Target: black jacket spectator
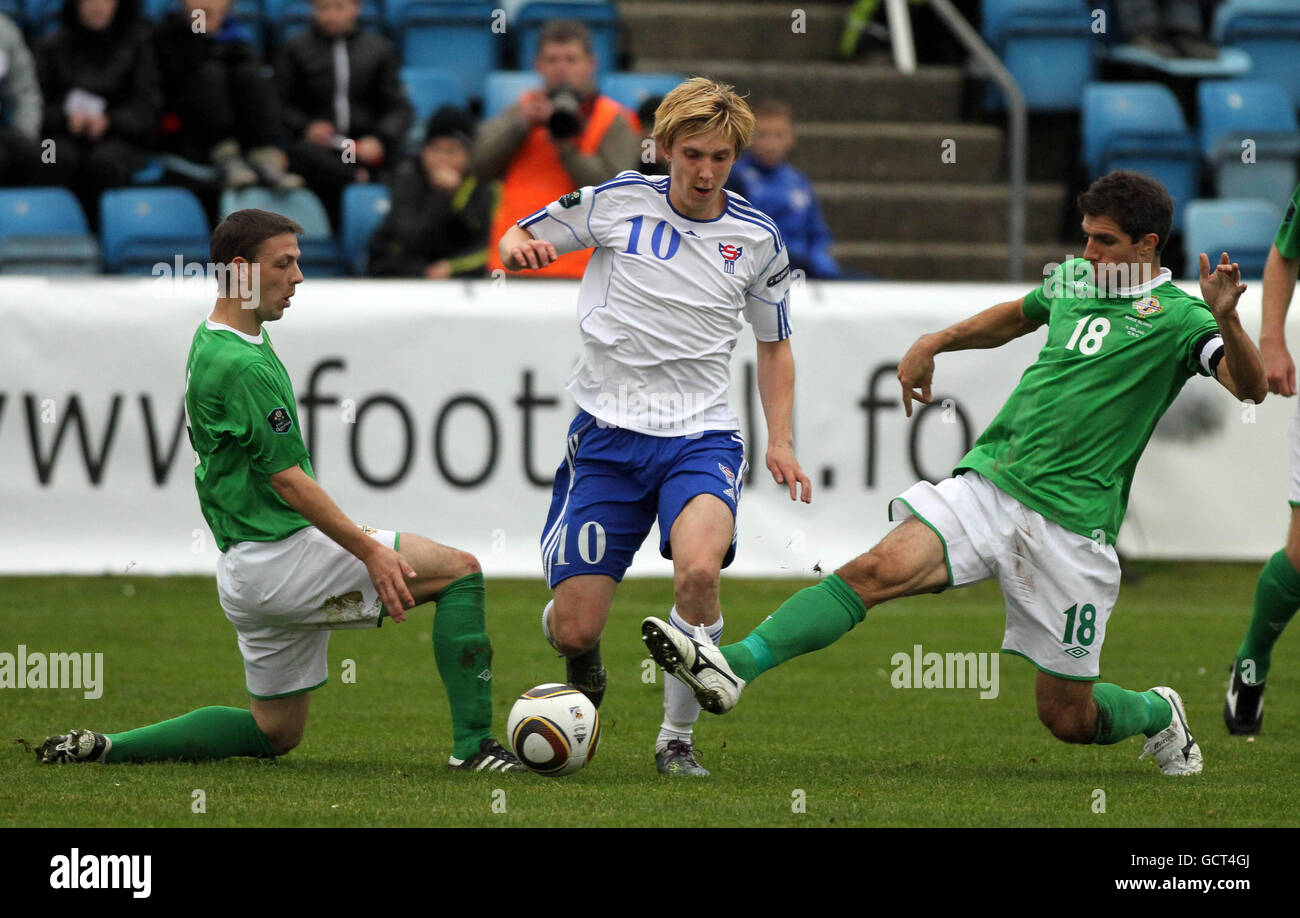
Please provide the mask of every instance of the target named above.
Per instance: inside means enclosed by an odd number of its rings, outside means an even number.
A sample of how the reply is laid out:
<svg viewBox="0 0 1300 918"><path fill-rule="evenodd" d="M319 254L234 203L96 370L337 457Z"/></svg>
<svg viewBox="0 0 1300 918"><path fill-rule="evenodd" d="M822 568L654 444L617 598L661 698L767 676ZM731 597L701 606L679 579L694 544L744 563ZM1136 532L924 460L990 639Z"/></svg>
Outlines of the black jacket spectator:
<svg viewBox="0 0 1300 918"><path fill-rule="evenodd" d="M338 225L342 190L353 181L375 181L388 174L399 157L413 113L398 74L396 51L388 38L355 25L336 37L326 34L316 22L292 39L277 58L276 72L284 123L291 137L288 147L290 166L319 195L334 225ZM329 137L316 136L309 128L327 123L333 127ZM341 55L346 55L346 67L339 67ZM338 92L341 80L346 80L345 92Z"/></svg>
<svg viewBox="0 0 1300 918"><path fill-rule="evenodd" d="M154 136L160 105L159 76L151 49L147 27L140 21L136 0L119 0L113 19L102 29L89 28L81 19L77 0L65 0L61 13L61 28L37 43L35 58L44 100L43 134L54 141L56 182L76 188L93 222L99 192L128 183L131 173L143 163ZM68 110L69 93L76 93L73 100L97 97L103 112L89 117L98 124L87 125L83 117Z"/></svg>
<svg viewBox="0 0 1300 918"><path fill-rule="evenodd" d="M152 36L164 88L163 147L195 161L214 163L222 172L226 187L239 187L259 180L285 191L302 185L301 178L284 173L284 153L276 146L281 133L279 108L273 81L247 27L229 14L229 7L206 20L207 30L194 32L189 12L184 6L160 20Z"/></svg>
<svg viewBox="0 0 1300 918"><path fill-rule="evenodd" d="M391 211L371 239L369 274L378 277L423 277L430 266L441 261L448 261L451 277L479 277L484 275L487 258L488 232L497 197L497 183L480 181L471 175L466 177L456 192L450 196L431 187L416 159L409 159L399 165L393 179Z"/></svg>
<svg viewBox="0 0 1300 918"><path fill-rule="evenodd" d="M371 135L377 137L395 158L414 115L399 78L396 52L390 41L382 35L358 27L342 38L348 58L347 100L349 117L344 136L356 138ZM275 66L285 126L293 140L300 139L312 121L325 120L338 124L335 101L336 81L334 61L334 39L324 35L314 24L290 40L281 53Z"/></svg>

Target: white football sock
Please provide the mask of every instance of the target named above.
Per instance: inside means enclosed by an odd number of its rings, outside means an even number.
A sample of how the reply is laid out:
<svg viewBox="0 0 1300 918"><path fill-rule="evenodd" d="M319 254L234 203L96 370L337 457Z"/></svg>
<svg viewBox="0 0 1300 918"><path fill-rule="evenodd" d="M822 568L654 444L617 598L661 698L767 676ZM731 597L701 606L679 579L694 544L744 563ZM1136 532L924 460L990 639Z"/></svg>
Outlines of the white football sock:
<svg viewBox="0 0 1300 918"><path fill-rule="evenodd" d="M545 637L549 644L558 652L551 635L549 624L549 616L554 606L554 601L553 599L548 602L543 611L541 620L542 630Z"/></svg>
<svg viewBox="0 0 1300 918"><path fill-rule="evenodd" d="M691 689L677 679L666 676L664 688L664 707L665 713L656 743L656 751L662 751L672 739L687 743L691 742L693 727L701 712L701 708ZM669 617L670 624L688 636L700 639L695 626L686 623L674 606ZM723 619L720 614L716 623L702 627L702 631L715 646L720 642L723 628Z"/></svg>

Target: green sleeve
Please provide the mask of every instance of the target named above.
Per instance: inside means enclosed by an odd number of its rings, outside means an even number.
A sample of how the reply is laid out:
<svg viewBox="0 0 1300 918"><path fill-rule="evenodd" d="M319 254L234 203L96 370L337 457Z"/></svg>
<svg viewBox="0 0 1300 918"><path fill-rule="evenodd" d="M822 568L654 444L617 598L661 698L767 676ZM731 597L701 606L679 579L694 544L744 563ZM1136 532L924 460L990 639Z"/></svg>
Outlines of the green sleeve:
<svg viewBox="0 0 1300 918"><path fill-rule="evenodd" d="M237 443L247 454L250 467L254 472L269 475L306 462L308 454L295 420L291 393L286 397L271 371L263 365L253 364L238 374L232 381L225 395L226 413Z"/></svg>
<svg viewBox="0 0 1300 918"><path fill-rule="evenodd" d="M1078 273L1078 259L1072 259L1064 264L1056 266L1051 272L1040 287L1027 293L1023 300L1022 313L1030 320L1046 324L1050 319L1052 300L1057 297L1074 295L1075 289L1072 281Z"/></svg>
<svg viewBox="0 0 1300 918"><path fill-rule="evenodd" d="M1300 222L1297 218L1297 212L1300 208L1300 186L1296 186L1284 218L1274 240L1274 245L1283 257L1289 259L1300 257Z"/></svg>

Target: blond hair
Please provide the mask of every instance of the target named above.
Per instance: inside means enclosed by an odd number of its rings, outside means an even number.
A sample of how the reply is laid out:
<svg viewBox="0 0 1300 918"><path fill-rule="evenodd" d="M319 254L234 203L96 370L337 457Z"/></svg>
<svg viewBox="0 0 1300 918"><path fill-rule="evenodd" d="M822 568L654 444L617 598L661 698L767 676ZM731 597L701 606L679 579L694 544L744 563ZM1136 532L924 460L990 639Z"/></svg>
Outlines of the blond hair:
<svg viewBox="0 0 1300 918"><path fill-rule="evenodd" d="M732 86L703 77L694 77L678 85L665 96L655 112L653 139L665 149L671 149L676 140L682 137L719 129L732 143L737 157L749 144L755 127L755 117L745 100L735 93Z"/></svg>

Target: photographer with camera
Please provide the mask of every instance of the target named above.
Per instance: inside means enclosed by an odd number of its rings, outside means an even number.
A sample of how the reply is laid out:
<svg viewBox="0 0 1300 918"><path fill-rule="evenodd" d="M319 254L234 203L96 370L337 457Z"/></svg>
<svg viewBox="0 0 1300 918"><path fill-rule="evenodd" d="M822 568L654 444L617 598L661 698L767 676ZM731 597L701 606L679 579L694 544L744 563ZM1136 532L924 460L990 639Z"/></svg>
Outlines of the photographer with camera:
<svg viewBox="0 0 1300 918"><path fill-rule="evenodd" d="M543 79L543 88L525 93L509 110L479 126L473 168L480 179L502 178L501 198L489 239L498 239L516 220L542 208L573 189L606 181L621 171L638 167L640 148L640 128L635 114L595 89L596 62L589 32L580 22L559 20L548 23L540 37L535 67ZM584 250L566 255L534 275L581 278L591 251ZM489 272L503 267L493 246L489 246Z"/></svg>

